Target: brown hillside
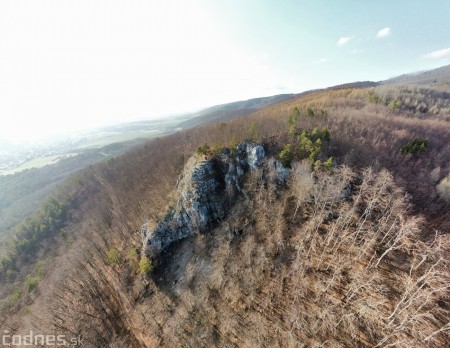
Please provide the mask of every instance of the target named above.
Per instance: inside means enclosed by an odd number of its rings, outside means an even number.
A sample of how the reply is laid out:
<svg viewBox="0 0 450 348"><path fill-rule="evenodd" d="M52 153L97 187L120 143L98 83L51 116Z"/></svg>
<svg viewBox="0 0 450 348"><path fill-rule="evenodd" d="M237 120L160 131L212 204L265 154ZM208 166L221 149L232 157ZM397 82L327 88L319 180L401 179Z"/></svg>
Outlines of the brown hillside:
<svg viewBox="0 0 450 348"><path fill-rule="evenodd" d="M392 94L401 101L404 93L395 86L388 94L383 87L321 91L266 107L246 117L187 130L151 142L111 161L87 169L62 190L76 196L77 207L70 211L66 231L70 238L56 236L35 246L41 251L24 266L14 280L1 279L3 326L14 332L42 331L84 336L87 346L244 347L395 346L442 347L450 344L448 333L449 311L448 304L450 204L438 195L435 187L449 172L450 130L445 99L435 112L414 110L392 102ZM228 217L211 232L180 241L157 259L155 272L146 278L139 275L140 227L147 220L156 224L175 201L174 187L184 164L200 145L209 144L211 148L234 145L248 138L265 146L270 157L277 157L284 145L298 141L289 132L288 119L296 107L300 111L294 126L298 132L325 126L331 135L328 152L340 166L331 174L317 173L312 180L306 165L300 165L289 186L276 186L270 179L270 169L247 176L246 189L249 198L240 197ZM27 291L25 276L34 272L38 258L45 266L46 271L37 287ZM402 148L417 138L428 139L424 152L413 154L402 153ZM339 193L348 185L352 194L344 199ZM13 289L19 289L19 297L12 302ZM430 88L427 93L438 93Z"/></svg>

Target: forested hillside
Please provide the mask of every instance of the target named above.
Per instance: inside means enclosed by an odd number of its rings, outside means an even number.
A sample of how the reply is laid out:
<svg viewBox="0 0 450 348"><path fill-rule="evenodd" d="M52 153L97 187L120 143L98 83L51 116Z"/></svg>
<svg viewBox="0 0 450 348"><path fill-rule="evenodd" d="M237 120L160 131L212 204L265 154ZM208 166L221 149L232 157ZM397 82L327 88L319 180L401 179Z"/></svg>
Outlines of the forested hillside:
<svg viewBox="0 0 450 348"><path fill-rule="evenodd" d="M345 87L306 94L264 107L244 117L203 125L153 140L122 155L88 168L73 176L30 218L20 225L0 262L1 326L13 333L48 332L85 337L85 346L164 347L326 347L352 346L369 347L444 347L450 345L449 326L449 260L450 202L444 191L436 188L450 172L450 91L446 84L420 85L385 85L370 87ZM142 254L141 225L155 226L178 201L177 182L187 161L194 155L208 159L221 154L225 146L231 152L243 141L264 145L266 157L262 166L245 174L242 192L230 206L227 217L213 225L210 230L179 241L154 258ZM285 183L274 179L274 161L279 161L291 173Z"/></svg>

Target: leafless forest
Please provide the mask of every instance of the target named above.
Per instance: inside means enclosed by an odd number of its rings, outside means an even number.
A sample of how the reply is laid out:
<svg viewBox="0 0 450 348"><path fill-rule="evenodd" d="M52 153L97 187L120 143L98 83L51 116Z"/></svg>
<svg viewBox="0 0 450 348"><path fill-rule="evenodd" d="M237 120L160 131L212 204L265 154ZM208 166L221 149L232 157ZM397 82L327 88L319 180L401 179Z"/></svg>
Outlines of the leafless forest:
<svg viewBox="0 0 450 348"><path fill-rule="evenodd" d="M90 167L66 181L55 195L59 208L64 207L64 221L44 223L55 227L49 235L33 242L33 254L26 259L19 258L17 245L11 245L12 261L3 261L1 272L1 327L16 333L32 331L82 335L89 347L408 347L450 347L450 258L450 201L435 188L450 171L450 93L447 85L434 86L383 86L367 88L349 88L321 91L269 106L244 117L194 128L154 140L119 157ZM208 144L212 148L232 147L247 139L264 145L268 154L265 164L245 177L245 194L232 207L229 216L211 231L176 243L154 261L154 271L147 276L140 273L140 229L145 220L155 224L176 201L175 185L184 164L200 145ZM337 165L328 172L314 172L307 161L292 161L290 181L284 186L274 180L273 163L285 145L294 141L289 131L289 118L298 109L294 126L300 131L327 127L331 137L327 151ZM427 145L413 154L400 151L416 139L426 139Z"/></svg>

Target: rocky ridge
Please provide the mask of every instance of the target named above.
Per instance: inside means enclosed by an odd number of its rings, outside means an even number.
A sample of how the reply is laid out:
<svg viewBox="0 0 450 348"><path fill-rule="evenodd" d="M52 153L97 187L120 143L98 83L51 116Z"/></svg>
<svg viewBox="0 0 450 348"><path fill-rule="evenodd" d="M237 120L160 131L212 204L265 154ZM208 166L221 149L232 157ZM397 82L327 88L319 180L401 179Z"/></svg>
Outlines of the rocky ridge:
<svg viewBox="0 0 450 348"><path fill-rule="evenodd" d="M191 157L186 164L177 184L177 189L180 197L176 203L156 226L150 230L147 223L141 227L141 236L143 243L143 254L154 256L174 242L195 234L211 230L214 225L226 217L230 207L238 195L243 193L241 186L244 174L259 167L266 155L264 147L258 144L244 143L232 150L224 148L220 155L207 159L197 154ZM285 169L279 163L275 163L276 168L280 175L280 179L284 181L287 174Z"/></svg>

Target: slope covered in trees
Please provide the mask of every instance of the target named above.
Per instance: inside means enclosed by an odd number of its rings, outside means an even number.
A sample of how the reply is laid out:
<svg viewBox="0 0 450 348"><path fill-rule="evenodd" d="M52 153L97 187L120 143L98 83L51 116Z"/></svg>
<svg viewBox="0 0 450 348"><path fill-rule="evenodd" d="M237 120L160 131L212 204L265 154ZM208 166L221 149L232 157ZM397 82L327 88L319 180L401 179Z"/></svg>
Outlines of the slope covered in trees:
<svg viewBox="0 0 450 348"><path fill-rule="evenodd" d="M392 106L384 87L348 88L316 92L271 105L243 118L198 127L154 140L111 161L88 168L80 176L83 190L67 190L75 195L78 206L68 217L63 228L72 238L67 240L60 236L51 239L53 252L40 254L13 279L2 281L2 326L13 332L41 331L82 334L89 346L240 346L348 346L355 342L362 346L409 346L440 347L448 343L448 259L449 203L439 196L434 186L449 173L450 131L445 99L436 113ZM247 177L245 191L227 218L211 232L180 241L145 269L156 268L150 275L141 275L139 265L141 244L140 229L145 220L155 225L176 201L175 186L184 164L200 148L219 149L224 146L233 147L245 139L264 144L269 157L281 160L287 144L291 144L292 155L285 164L293 167L289 185L274 184L269 165ZM423 151L409 153L401 150L416 139L427 139ZM335 169L314 165L318 159L324 163L332 156ZM42 279L37 285L27 286L27 276Z"/></svg>

